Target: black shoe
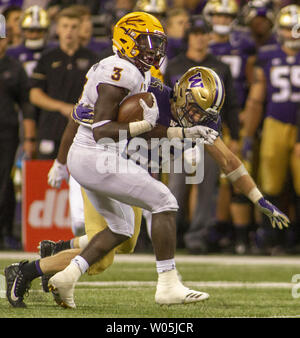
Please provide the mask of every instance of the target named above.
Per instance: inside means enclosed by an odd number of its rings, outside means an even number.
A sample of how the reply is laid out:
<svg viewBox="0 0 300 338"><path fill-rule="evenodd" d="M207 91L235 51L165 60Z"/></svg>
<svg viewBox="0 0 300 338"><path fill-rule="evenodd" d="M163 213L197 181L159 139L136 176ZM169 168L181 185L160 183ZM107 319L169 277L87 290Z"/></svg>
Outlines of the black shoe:
<svg viewBox="0 0 300 338"><path fill-rule="evenodd" d="M62 240L56 242L49 240L44 240L40 242L38 247L41 258L47 257L55 254L61 251L66 250L66 248L64 245L65 242Z"/></svg>
<svg viewBox="0 0 300 338"><path fill-rule="evenodd" d="M21 270L21 266L29 262L27 261L22 261L19 263L15 263L5 268L6 288L6 295L9 302L13 307L24 308L27 306L23 301L24 296L30 288L30 281L25 278Z"/></svg>
<svg viewBox="0 0 300 338"><path fill-rule="evenodd" d="M41 258L51 256L59 252L60 251L64 250L63 246L62 245L64 241L60 241L56 242L49 240L44 240L40 242L38 247ZM53 275L46 274L41 276L42 288L44 292L49 292L48 283L49 280Z"/></svg>
<svg viewBox="0 0 300 338"><path fill-rule="evenodd" d="M54 250L56 242L49 240L44 240L40 242L38 247L41 258L47 257L53 255Z"/></svg>

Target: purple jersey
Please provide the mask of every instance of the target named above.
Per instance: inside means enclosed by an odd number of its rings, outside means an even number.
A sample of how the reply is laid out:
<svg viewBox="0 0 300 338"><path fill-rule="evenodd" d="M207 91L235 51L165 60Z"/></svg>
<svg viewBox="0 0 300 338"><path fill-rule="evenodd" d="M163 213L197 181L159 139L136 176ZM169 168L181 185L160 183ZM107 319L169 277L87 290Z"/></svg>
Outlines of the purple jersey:
<svg viewBox="0 0 300 338"><path fill-rule="evenodd" d="M0 11L2 14L4 10L10 6L17 6L21 8L22 8L23 2L23 0L0 0Z"/></svg>
<svg viewBox="0 0 300 338"><path fill-rule="evenodd" d="M157 123L162 125L169 128L172 117L172 116L170 104L170 99L172 91L171 88L163 84L162 83L161 81L157 79L152 77L151 82L149 86L148 91L154 94L156 98L160 113L158 118Z"/></svg>
<svg viewBox="0 0 300 338"><path fill-rule="evenodd" d="M93 51L94 53L99 54L104 50L110 46L111 46L111 40L108 40L98 41L94 38L91 38L91 39L88 44L84 47L87 48Z"/></svg>
<svg viewBox="0 0 300 338"><path fill-rule="evenodd" d="M178 39L170 37L169 39L168 37L168 42L167 47L166 54L169 60L177 56L177 55L181 53L185 50L186 46L184 39Z"/></svg>
<svg viewBox="0 0 300 338"><path fill-rule="evenodd" d="M285 123L296 124L297 107L299 106L300 98L300 51L294 56L288 56L281 48L279 44L272 45L263 47L259 50L257 58L257 65L263 69L266 79L266 106L265 110L266 116L270 116Z"/></svg>
<svg viewBox="0 0 300 338"><path fill-rule="evenodd" d="M7 55L8 55L16 59L22 63L25 70L28 76L29 77L30 77L37 63L41 56L42 52L46 49L51 48L56 46L58 44L52 43L51 43L47 45L47 46L40 49L33 50L28 48L23 44L15 47L8 48L7 51Z"/></svg>
<svg viewBox="0 0 300 338"><path fill-rule="evenodd" d="M152 77L151 82L149 86L148 91L153 93L156 98L160 113L158 118L157 123L167 127L169 127L170 123L173 119L171 110L170 99L172 96L172 89L164 84L158 79ZM211 121L204 125L208 127L220 132L221 126L221 120L220 116L217 122Z"/></svg>
<svg viewBox="0 0 300 338"><path fill-rule="evenodd" d="M235 31L230 34L230 38L228 42L220 43L213 42L209 45L211 53L216 56L220 58L220 60L229 65L234 82L239 104L243 107L247 98L248 88L246 76L246 66L248 57L255 54L255 45L251 40L247 39L245 33L239 31Z"/></svg>

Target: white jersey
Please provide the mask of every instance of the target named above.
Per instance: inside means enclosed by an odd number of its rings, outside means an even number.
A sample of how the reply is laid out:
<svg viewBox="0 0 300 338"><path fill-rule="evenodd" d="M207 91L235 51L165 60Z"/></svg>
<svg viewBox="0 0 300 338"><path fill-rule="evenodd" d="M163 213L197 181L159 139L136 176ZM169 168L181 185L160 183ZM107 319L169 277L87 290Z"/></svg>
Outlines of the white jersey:
<svg viewBox="0 0 300 338"><path fill-rule="evenodd" d="M99 94L97 90L98 85L102 83L109 84L128 89L129 93L124 99L130 96L138 93L147 91L151 80L151 75L150 71L146 72L144 77L138 69L133 64L126 60L121 58L116 54L104 59L91 67L86 76L87 79L79 103L86 104L94 108L94 106ZM92 131L90 128L80 125L74 140L74 143L95 147L100 147L95 141L93 137Z"/></svg>
<svg viewBox="0 0 300 338"><path fill-rule="evenodd" d="M135 217L132 205L148 210L152 213L157 213L165 211L176 211L178 207L177 201L165 184L153 178L145 169L126 157L119 156L124 149L122 145L127 143L127 139L117 144L111 140L103 139L101 145L94 140L92 130L88 127L80 125L72 145L68 153L67 165L71 175L85 190L90 201L99 214L103 216L112 232L130 237L134 234ZM151 78L150 71L145 73L145 79L135 66L116 55L103 60L89 70L80 103L89 105L93 107L98 97L97 87L101 82L125 88L129 90L128 96L147 91Z"/></svg>

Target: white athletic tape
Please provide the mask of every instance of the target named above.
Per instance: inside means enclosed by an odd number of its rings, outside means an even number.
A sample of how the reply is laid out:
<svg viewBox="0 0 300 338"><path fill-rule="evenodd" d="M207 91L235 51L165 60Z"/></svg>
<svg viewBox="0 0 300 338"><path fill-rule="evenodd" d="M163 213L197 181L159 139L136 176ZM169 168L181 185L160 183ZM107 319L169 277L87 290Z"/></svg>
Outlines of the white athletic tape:
<svg viewBox="0 0 300 338"><path fill-rule="evenodd" d="M241 176L248 175L248 172L242 163L238 168L232 171L226 175L229 180L233 183L238 180Z"/></svg>

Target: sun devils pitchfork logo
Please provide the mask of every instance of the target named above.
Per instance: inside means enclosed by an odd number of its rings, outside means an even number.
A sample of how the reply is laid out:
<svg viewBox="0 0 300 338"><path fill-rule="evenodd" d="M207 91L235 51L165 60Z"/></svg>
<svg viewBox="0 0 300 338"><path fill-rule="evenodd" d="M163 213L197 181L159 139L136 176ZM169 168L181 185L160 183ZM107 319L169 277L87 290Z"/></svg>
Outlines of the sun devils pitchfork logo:
<svg viewBox="0 0 300 338"><path fill-rule="evenodd" d="M6 22L5 18L1 13L0 16L0 38L5 38L6 36Z"/></svg>
<svg viewBox="0 0 300 338"><path fill-rule="evenodd" d="M201 73L200 72L198 73L193 76L189 78L189 82L191 83L190 86L190 88L194 88L199 87L204 88L202 77Z"/></svg>

